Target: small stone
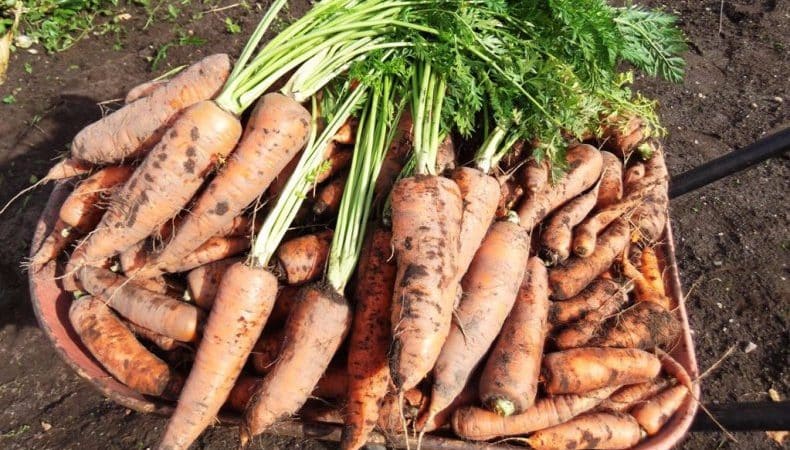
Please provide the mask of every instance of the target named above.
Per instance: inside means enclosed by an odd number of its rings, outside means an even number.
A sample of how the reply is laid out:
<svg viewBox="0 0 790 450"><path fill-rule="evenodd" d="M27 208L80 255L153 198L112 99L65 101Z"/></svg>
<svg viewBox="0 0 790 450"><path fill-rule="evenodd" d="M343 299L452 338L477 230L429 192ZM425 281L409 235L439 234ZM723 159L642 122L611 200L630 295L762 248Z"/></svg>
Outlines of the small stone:
<svg viewBox="0 0 790 450"><path fill-rule="evenodd" d="M779 103L783 103L783 98L778 96L774 96L776 97L773 97L773 100Z"/></svg>
<svg viewBox="0 0 790 450"><path fill-rule="evenodd" d="M717 267L721 267L723 264L723 262L719 260L714 260L713 263L713 265Z"/></svg>
<svg viewBox="0 0 790 450"><path fill-rule="evenodd" d="M748 342L743 351L747 354L752 352L753 351L757 348L757 345L750 341L751 342Z"/></svg>
<svg viewBox="0 0 790 450"><path fill-rule="evenodd" d="M43 421L40 422L43 431L49 431L52 427L52 425L50 423Z"/></svg>
<svg viewBox="0 0 790 450"><path fill-rule="evenodd" d="M758 107L757 103L752 102L750 106L755 109Z"/></svg>
<svg viewBox="0 0 790 450"><path fill-rule="evenodd" d="M716 306L720 309L723 309L723 304L720 302L716 302Z"/></svg>
<svg viewBox="0 0 790 450"><path fill-rule="evenodd" d="M773 402L780 402L782 401L782 397L780 393L776 390L772 388L771 387L768 391L769 396Z"/></svg>
<svg viewBox="0 0 790 450"><path fill-rule="evenodd" d="M25 49L27 49L31 47L34 43L34 39L29 36L22 34L21 34L15 37L15 45L20 48Z"/></svg>
<svg viewBox="0 0 790 450"><path fill-rule="evenodd" d="M728 321L728 323L733 323L736 321L732 318L731 317Z"/></svg>

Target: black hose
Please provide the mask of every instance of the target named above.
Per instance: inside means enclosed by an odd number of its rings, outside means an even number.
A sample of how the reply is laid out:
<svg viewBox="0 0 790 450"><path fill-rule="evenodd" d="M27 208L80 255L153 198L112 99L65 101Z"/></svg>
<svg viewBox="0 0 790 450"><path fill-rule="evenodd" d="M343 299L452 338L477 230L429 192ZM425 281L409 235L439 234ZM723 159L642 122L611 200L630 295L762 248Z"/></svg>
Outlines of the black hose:
<svg viewBox="0 0 790 450"><path fill-rule="evenodd" d="M673 177L670 182L669 197L674 198L687 193L763 161L771 157L779 155L790 150L790 127L763 138L744 148L734 151Z"/></svg>
<svg viewBox="0 0 790 450"><path fill-rule="evenodd" d="M735 403L719 405L706 405L708 410L727 431L779 431L790 430L790 400L781 402L761 402ZM722 431L700 407L691 426L691 431Z"/></svg>

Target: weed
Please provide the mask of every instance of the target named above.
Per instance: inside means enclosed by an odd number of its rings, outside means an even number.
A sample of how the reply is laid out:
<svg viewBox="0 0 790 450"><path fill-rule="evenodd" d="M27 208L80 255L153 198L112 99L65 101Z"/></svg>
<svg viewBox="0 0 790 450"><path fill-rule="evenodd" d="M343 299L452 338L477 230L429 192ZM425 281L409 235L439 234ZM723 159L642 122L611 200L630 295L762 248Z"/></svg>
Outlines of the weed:
<svg viewBox="0 0 790 450"><path fill-rule="evenodd" d="M226 29L227 32L231 34L236 34L240 32L242 27L231 18L230 17L226 17L224 21Z"/></svg>
<svg viewBox="0 0 790 450"><path fill-rule="evenodd" d="M14 95L10 94L5 96L2 98L2 103L9 105L12 104L16 103L16 99Z"/></svg>
<svg viewBox="0 0 790 450"><path fill-rule="evenodd" d="M27 62L25 62L24 65L24 71L29 74L31 74L33 71L31 64Z"/></svg>
<svg viewBox="0 0 790 450"><path fill-rule="evenodd" d="M189 45L196 46L200 46L206 43L206 39L190 35L182 31L179 31L179 37L163 44L157 49L156 53L151 60L151 70L156 71L160 63L161 63L167 59L168 50L176 46L185 46Z"/></svg>

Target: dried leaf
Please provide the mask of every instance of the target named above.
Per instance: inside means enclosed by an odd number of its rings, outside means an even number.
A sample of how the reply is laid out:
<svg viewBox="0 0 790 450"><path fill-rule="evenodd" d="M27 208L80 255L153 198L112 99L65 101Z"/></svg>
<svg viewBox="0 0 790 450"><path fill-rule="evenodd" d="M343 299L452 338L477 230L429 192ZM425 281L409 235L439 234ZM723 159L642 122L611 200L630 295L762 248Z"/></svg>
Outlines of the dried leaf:
<svg viewBox="0 0 790 450"><path fill-rule="evenodd" d="M766 431L766 433L770 439L771 439L780 445L783 445L785 441L790 433L790 432L786 431Z"/></svg>

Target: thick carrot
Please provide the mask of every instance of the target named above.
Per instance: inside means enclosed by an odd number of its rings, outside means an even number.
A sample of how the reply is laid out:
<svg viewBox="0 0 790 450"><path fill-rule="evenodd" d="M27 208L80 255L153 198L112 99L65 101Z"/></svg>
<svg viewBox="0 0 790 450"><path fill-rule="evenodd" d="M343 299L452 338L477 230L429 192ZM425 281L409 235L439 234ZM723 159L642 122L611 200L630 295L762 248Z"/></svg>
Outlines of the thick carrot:
<svg viewBox="0 0 790 450"><path fill-rule="evenodd" d="M608 300L618 294L621 290L621 286L612 280L602 279L597 279L591 283L581 292L575 296L567 300L552 303L549 309L548 319L550 324L555 327L567 324L579 320L588 313L597 309Z"/></svg>
<svg viewBox="0 0 790 450"><path fill-rule="evenodd" d="M369 434L378 421L380 403L387 393L390 381L387 355L391 339L390 311L397 269L391 257L391 233L383 228L376 228L370 233L360 256L355 294L356 303L352 330L350 338L347 368L349 381L344 424L341 441L341 449L358 449L365 443Z"/></svg>
<svg viewBox="0 0 790 450"><path fill-rule="evenodd" d="M465 439L479 441L493 439L499 437L522 435L564 423L585 412L592 410L608 397L618 387L605 387L582 395L559 395L540 399L535 404L516 415L503 416L491 411L472 406L458 409L453 415L452 424L454 432L459 436Z"/></svg>
<svg viewBox="0 0 790 450"><path fill-rule="evenodd" d="M608 119L608 125L604 127L603 146L621 157L625 157L629 156L645 137L645 124L640 117L633 116L628 118L618 117L612 117Z"/></svg>
<svg viewBox="0 0 790 450"><path fill-rule="evenodd" d="M129 104L142 98L147 97L157 90L167 85L168 81L166 80L151 80L135 86L128 91L124 99L124 104Z"/></svg>
<svg viewBox="0 0 790 450"><path fill-rule="evenodd" d="M637 421L642 428L651 436L658 433L680 407L688 396L689 391L684 385L678 385L667 388L653 397L635 406L630 413Z"/></svg>
<svg viewBox="0 0 790 450"><path fill-rule="evenodd" d="M348 302L331 287L308 285L300 291L300 298L294 305L285 327L284 333L286 337L279 359L267 375L248 406L241 428L241 444L245 446L249 439L263 432L277 421L294 413L304 404L328 366L331 359L346 336L351 324L351 312Z"/></svg>
<svg viewBox="0 0 790 450"><path fill-rule="evenodd" d="M58 257L61 252L81 235L80 233L62 220L58 218L53 226L52 230L44 240L39 248L31 259L29 267L31 272L36 272L50 261Z"/></svg>
<svg viewBox="0 0 790 450"><path fill-rule="evenodd" d="M549 281L553 299L561 300L568 299L578 294L591 282L610 267L618 255L620 255L628 243L629 235L629 224L623 220L618 220L613 224L598 238L595 251L589 256L585 258L576 257L570 258L564 266L554 268L549 273Z"/></svg>
<svg viewBox="0 0 790 450"><path fill-rule="evenodd" d="M255 373L263 375L267 373L278 359L284 338L283 329L278 329L270 331L265 329L260 337L255 344L250 354L249 359ZM271 321L271 314L269 319Z"/></svg>
<svg viewBox="0 0 790 450"><path fill-rule="evenodd" d="M586 344L600 332L605 320L611 316L615 315L628 301L628 296L624 290L618 290L615 294L606 299L603 304L594 310L590 311L580 320L569 325L554 336L553 341L556 348L561 350L586 346L595 346ZM614 316L615 321L621 316Z"/></svg>
<svg viewBox="0 0 790 450"><path fill-rule="evenodd" d="M509 415L523 411L532 405L536 397L544 344L547 331L547 319L549 306L547 270L538 257L531 257L526 264L526 271L513 308L505 322L499 337L485 364L479 383L480 400L487 407L501 415Z"/></svg>
<svg viewBox="0 0 790 450"><path fill-rule="evenodd" d="M599 183L594 188L570 201L553 214L541 234L541 246L540 253L542 258L550 265L555 265L568 259L571 253L573 233L573 228L584 219L593 208L598 198L598 194L601 184Z"/></svg>
<svg viewBox="0 0 790 450"><path fill-rule="evenodd" d="M650 245L662 236L668 216L668 189L669 177L662 150L657 142L653 141L650 143L654 146L653 155L645 164L645 179L649 184L648 192L643 195L643 200L635 210L631 219L635 226L632 242L637 242L644 246Z"/></svg>
<svg viewBox="0 0 790 450"><path fill-rule="evenodd" d="M514 222L500 221L491 226L462 281L464 296L454 315L455 317L433 371L433 385L427 421L444 409L459 395L469 380L475 367L480 363L499 333L515 302L526 268L524 262L528 257L529 245L527 230ZM501 367L495 361L492 370L505 372L505 368ZM511 347L504 352L519 353ZM540 262L532 260L531 267ZM537 372L534 381L537 388ZM519 376L530 376L521 372Z"/></svg>
<svg viewBox="0 0 790 450"><path fill-rule="evenodd" d="M261 97L252 113L240 142L223 167L196 202L172 239L143 272L146 276L157 271L178 272L184 270L181 260L222 231L250 204L266 190L274 179L307 142L311 114L295 100L278 93L271 93Z"/></svg>
<svg viewBox="0 0 790 450"><path fill-rule="evenodd" d="M154 344L162 350L169 351L176 349L178 345L177 341L172 338L152 331L128 321L123 321L132 333Z"/></svg>
<svg viewBox="0 0 790 450"><path fill-rule="evenodd" d="M548 354L544 357L542 371L546 392L550 394L582 393L608 386L641 383L655 378L662 367L657 357L647 352L636 349L625 349L588 347L568 350Z"/></svg>
<svg viewBox="0 0 790 450"><path fill-rule="evenodd" d="M223 53L209 56L187 68L154 93L122 108L85 128L76 135L72 143L71 153L73 158L94 164L110 164L137 157L150 148L162 137L168 125L180 111L214 97L219 91L230 72L230 58ZM208 125L205 131L212 129ZM203 127L197 127L203 132Z"/></svg>
<svg viewBox="0 0 790 450"><path fill-rule="evenodd" d="M499 201L496 212L496 218L505 218L510 210L512 210L517 202L522 198L524 191L520 183L508 176L496 177L500 185L500 194Z"/></svg>
<svg viewBox="0 0 790 450"><path fill-rule="evenodd" d="M77 334L91 353L114 377L134 390L147 395L160 395L166 392L172 379L169 367L139 343L132 333L106 305L106 300L100 297L84 296L73 301L69 310L69 319Z"/></svg>
<svg viewBox="0 0 790 450"><path fill-rule="evenodd" d="M205 428L213 422L219 410L228 397L243 367L248 356L260 334L273 306L277 289L277 279L263 268L252 267L242 263L236 263L228 268L220 285L215 302L196 355L194 364L181 394L175 411L168 424L159 448L165 450L188 448Z"/></svg>
<svg viewBox="0 0 790 450"><path fill-rule="evenodd" d="M390 372L394 385L401 392L412 388L430 371L437 359L444 341L449 332L453 305L455 298L462 211L461 193L457 184L449 179L428 175L417 175L397 181L392 193L392 242L398 269L391 317L393 330L393 340L390 358Z"/></svg>
<svg viewBox="0 0 790 450"><path fill-rule="evenodd" d="M622 160L610 152L602 151L603 167L600 185L598 192L598 197L595 206L598 209L604 208L619 201L623 195L623 164Z"/></svg>
<svg viewBox="0 0 790 450"><path fill-rule="evenodd" d="M187 281L190 297L198 306L207 311L210 309L222 278L226 270L232 265L241 260L240 257L219 260L193 269L187 274Z"/></svg>
<svg viewBox="0 0 790 450"><path fill-rule="evenodd" d="M332 230L325 230L317 233L306 235L291 239L281 244L276 253L277 265L276 273L289 285L299 285L316 279L324 273L333 235Z"/></svg>
<svg viewBox="0 0 790 450"><path fill-rule="evenodd" d="M659 392L670 385L669 379L665 378L656 378L656 379L641 383L625 386L619 389L608 398L601 403L598 409L619 412L626 412L647 398L652 397Z"/></svg>
<svg viewBox="0 0 790 450"><path fill-rule="evenodd" d="M535 158L529 158L524 166L522 176L524 180L524 187L528 195L536 194L542 191L545 187L549 186L549 168L548 161L544 158L539 164Z"/></svg>
<svg viewBox="0 0 790 450"><path fill-rule="evenodd" d="M461 224L461 238L457 261L457 268L456 283L466 273L495 216L499 198L500 190L498 181L494 178L475 168L461 167L453 171L452 178L458 186L463 203L463 214Z"/></svg>
<svg viewBox="0 0 790 450"><path fill-rule="evenodd" d="M643 433L638 424L630 415L615 413L607 413L600 412L581 415L565 423L536 432L525 440L533 450L548 450L565 449L570 450L593 449L627 449L633 447L641 440Z"/></svg>
<svg viewBox="0 0 790 450"><path fill-rule="evenodd" d="M589 341L590 346L603 347L613 347L651 349L657 347L670 348L676 343L681 331L681 324L672 313L660 305L652 302L638 302L620 314L605 321L600 328L596 336Z"/></svg>
<svg viewBox="0 0 790 450"><path fill-rule="evenodd" d="M81 246L81 258L71 261L65 273L74 273L83 263L92 264L127 249L149 235L167 220L175 216L187 203L199 188L208 172L218 160L230 152L238 139L241 129L238 119L219 108L214 102L206 101L195 104L184 110L167 133L151 152L116 196L96 229Z"/></svg>
<svg viewBox="0 0 790 450"><path fill-rule="evenodd" d="M441 142L438 146L436 160L436 173L441 174L451 171L456 168L456 156L455 147L451 136L449 133Z"/></svg>
<svg viewBox="0 0 790 450"><path fill-rule="evenodd" d="M319 184L323 182L344 170L350 165L353 154L353 150L340 149L336 149L329 155L324 164L320 173L316 175L315 184Z"/></svg>
<svg viewBox="0 0 790 450"><path fill-rule="evenodd" d="M111 196L117 186L127 181L134 171L134 167L128 166L111 166L98 171L78 184L62 205L59 214L62 220L85 235L93 230L99 223L108 203L107 201Z"/></svg>
<svg viewBox="0 0 790 450"><path fill-rule="evenodd" d="M85 290L94 295L105 299L112 308L125 318L147 329L183 342L196 341L202 324L204 314L196 307L176 299L147 290L131 282L126 278L108 270L89 266L83 266L78 275L80 281Z"/></svg>
<svg viewBox="0 0 790 450"><path fill-rule="evenodd" d="M169 268L174 272L185 272L203 265L231 257L243 252L250 247L251 241L250 237L240 236L214 236L190 253L186 255ZM145 277L143 268L138 273L140 277Z"/></svg>
<svg viewBox="0 0 790 450"><path fill-rule="evenodd" d="M580 144L567 149L567 162L570 169L561 180L553 184L545 184L540 191L528 194L518 212L522 226L530 230L549 214L563 204L593 186L598 179L602 168L602 159L600 151L590 145Z"/></svg>
<svg viewBox="0 0 790 450"><path fill-rule="evenodd" d="M321 216L336 216L338 212L348 176L348 174L340 174L321 186L318 190L312 209L314 214Z"/></svg>

